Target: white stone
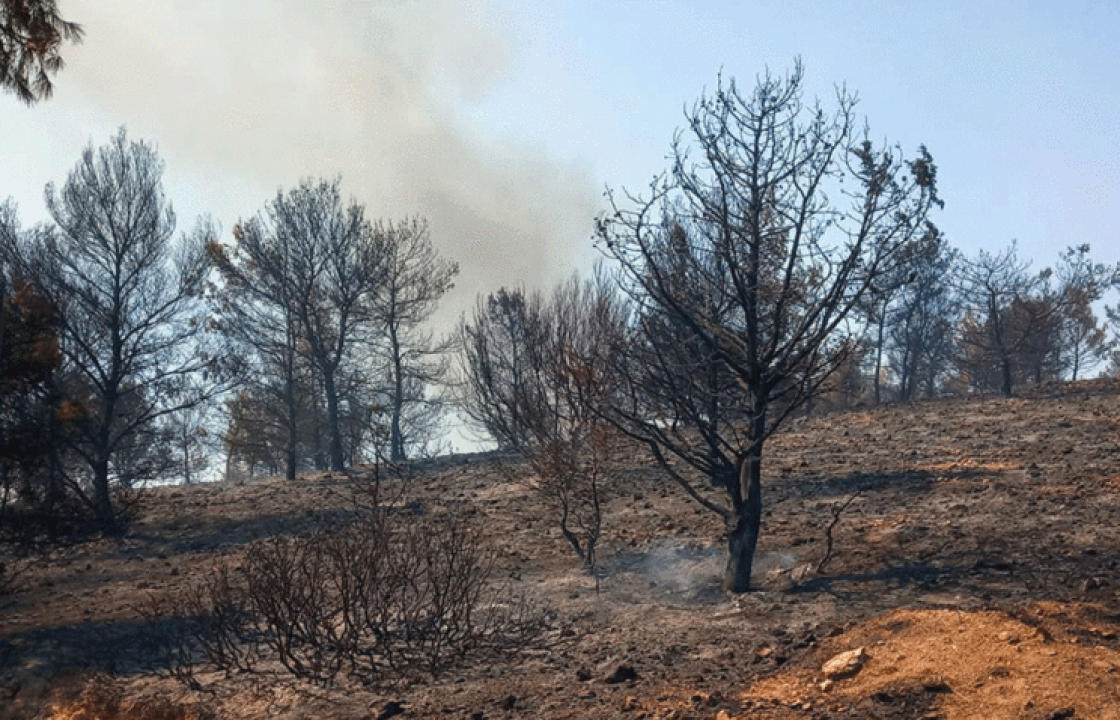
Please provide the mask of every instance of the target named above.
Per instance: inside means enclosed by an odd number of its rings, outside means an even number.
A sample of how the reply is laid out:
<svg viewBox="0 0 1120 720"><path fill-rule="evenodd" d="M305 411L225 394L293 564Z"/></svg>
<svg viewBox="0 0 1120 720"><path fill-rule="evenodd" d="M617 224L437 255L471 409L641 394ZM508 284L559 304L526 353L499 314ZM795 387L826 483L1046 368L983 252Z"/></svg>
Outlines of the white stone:
<svg viewBox="0 0 1120 720"><path fill-rule="evenodd" d="M822 666L822 671L826 678L833 679L848 677L859 672L867 657L865 648L861 647L838 654L833 657Z"/></svg>

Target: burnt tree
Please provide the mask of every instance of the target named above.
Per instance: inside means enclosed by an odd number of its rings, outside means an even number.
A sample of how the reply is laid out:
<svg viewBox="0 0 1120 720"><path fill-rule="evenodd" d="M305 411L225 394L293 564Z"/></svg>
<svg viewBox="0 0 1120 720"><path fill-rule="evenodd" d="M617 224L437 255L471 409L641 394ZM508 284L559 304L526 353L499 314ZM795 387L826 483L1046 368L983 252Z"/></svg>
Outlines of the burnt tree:
<svg viewBox="0 0 1120 720"><path fill-rule="evenodd" d="M260 215L237 225L234 246L226 254L226 275L259 304L253 321L272 338L268 352L283 371L286 405L291 416L295 409L294 378L297 350L316 371L325 402L329 465L332 470L342 470L346 464L344 434L343 381L354 362L354 349L368 339L375 322L374 299L385 277L385 237L365 217L364 207L355 201L343 202L338 181L307 180L288 192L279 192ZM289 417L289 433L295 433L295 417ZM295 464L289 449L289 469ZM289 448L294 448L294 437L289 437Z"/></svg>
<svg viewBox="0 0 1120 720"><path fill-rule="evenodd" d="M683 357L664 332L645 322L632 328L630 361L620 365L621 401L605 413L620 430L645 443L662 468L694 498L726 520L728 549L725 586L733 592L747 591L762 517L762 465L765 440L844 362L853 345L847 322L865 295L904 260L906 246L929 231L927 215L937 203L935 166L924 148L910 161L895 147L878 147L856 130L855 97L841 88L834 111L802 102L802 70L799 62L787 77L762 76L754 90L743 94L733 81L720 80L713 94L704 96L686 112L687 127L674 138L669 172L654 181L649 196L612 198L612 211L599 220L600 245L618 268L621 287L633 301L638 316L665 316L687 332L704 353L700 358ZM677 379L686 395L694 386L683 379L705 357L732 380L740 397L718 418L709 418L701 403L684 404L667 395L665 378ZM726 492L724 502L695 486L682 465L699 471Z"/></svg>
<svg viewBox="0 0 1120 720"><path fill-rule="evenodd" d="M82 26L61 17L55 0L0 0L0 87L12 92L22 101L28 104L48 98L53 90L52 77L65 65L58 50L65 41L76 43L81 41L83 34Z"/></svg>
<svg viewBox="0 0 1120 720"><path fill-rule="evenodd" d="M163 163L152 146L128 139L123 129L101 148L88 147L62 187L47 186L47 204L56 228L4 246L4 255L35 290L57 308L58 331L69 393L83 408L71 439L73 448L89 469L88 481L73 484L80 493L83 485L93 490L87 500L105 527L118 528L110 491L112 482L129 483L152 458L143 454L160 436L160 426L174 414L208 401L221 389L222 366L215 348L210 346L200 294L206 265L202 255L206 227L174 243L175 216L162 190Z"/></svg>
<svg viewBox="0 0 1120 720"><path fill-rule="evenodd" d="M442 410L439 397L430 392L431 387L442 380L446 372L445 356L449 344L435 342L431 332L423 326L431 318L441 297L452 288L458 265L439 256L431 242L426 221L414 218L396 223L381 223L378 228L385 238L385 277L375 301L377 319L384 329L383 351L389 378L387 393L389 401L389 456L392 461L404 460L410 454L424 449L430 436L435 434Z"/></svg>
<svg viewBox="0 0 1120 720"><path fill-rule="evenodd" d="M615 386L612 379L618 360L614 353L625 324L625 309L612 285L602 276L582 282L575 278L557 287L551 296L503 290L479 303L472 317L463 319L459 331L463 349L460 405L477 430L483 431L502 448L516 452L533 472L529 485L546 500L557 518L561 533L590 572L594 571L612 453L617 452L617 442L597 410L607 402Z"/></svg>

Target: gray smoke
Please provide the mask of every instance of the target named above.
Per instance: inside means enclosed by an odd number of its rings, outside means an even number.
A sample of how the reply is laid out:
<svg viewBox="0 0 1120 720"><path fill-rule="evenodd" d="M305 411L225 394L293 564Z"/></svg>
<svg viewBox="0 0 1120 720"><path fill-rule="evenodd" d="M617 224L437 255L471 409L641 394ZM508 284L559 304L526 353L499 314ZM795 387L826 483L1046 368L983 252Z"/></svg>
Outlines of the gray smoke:
<svg viewBox="0 0 1120 720"><path fill-rule="evenodd" d="M538 148L521 146L485 128L472 127L455 109L487 96L515 61L499 20L488 7L449 0L398 2L271 0L144 2L87 0L64 3L63 12L85 26L87 40L68 54L68 68L59 76L58 102L96 110L140 136L156 140L168 164L169 185L181 191L184 183L230 200L223 207L211 208L226 225L257 210L279 187L289 187L305 176L342 176L344 190L366 203L372 216L391 217L418 214L429 218L436 246L463 266L458 285L442 314L444 325L472 300L475 293L506 284L547 285L571 272L573 259L586 248L599 198L597 183L585 170L556 162Z"/></svg>

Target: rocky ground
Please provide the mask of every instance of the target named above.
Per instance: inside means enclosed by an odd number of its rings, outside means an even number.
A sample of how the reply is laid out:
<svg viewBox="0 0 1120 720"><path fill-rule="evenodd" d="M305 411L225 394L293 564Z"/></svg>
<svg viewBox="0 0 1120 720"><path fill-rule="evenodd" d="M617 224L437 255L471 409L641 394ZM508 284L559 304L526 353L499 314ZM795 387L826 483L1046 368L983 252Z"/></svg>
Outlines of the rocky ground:
<svg viewBox="0 0 1120 720"><path fill-rule="evenodd" d="M500 553L500 577L554 610L561 641L515 660L462 667L429 683L375 692L218 678L218 693L197 694L160 675L160 627L141 612L155 597L172 597L219 558L237 556L247 544L270 535L295 534L339 520L348 504L347 478L327 475L246 484L163 488L152 492L128 536L55 549L29 567L16 593L0 603L0 718L176 718L205 717L347 718L408 717L514 718L985 718L1120 718L1120 388L1113 384L1085 383L1042 389L1026 397L952 399L797 419L772 441L766 467L765 517L754 592L734 598L718 589L722 550L719 519L666 482L637 449L619 449L625 464L606 512L599 587L580 567L532 491L482 459L444 463L420 473L410 485L410 501L428 513L452 507L468 514ZM835 554L826 567L816 572L832 508L857 493L835 526Z"/></svg>

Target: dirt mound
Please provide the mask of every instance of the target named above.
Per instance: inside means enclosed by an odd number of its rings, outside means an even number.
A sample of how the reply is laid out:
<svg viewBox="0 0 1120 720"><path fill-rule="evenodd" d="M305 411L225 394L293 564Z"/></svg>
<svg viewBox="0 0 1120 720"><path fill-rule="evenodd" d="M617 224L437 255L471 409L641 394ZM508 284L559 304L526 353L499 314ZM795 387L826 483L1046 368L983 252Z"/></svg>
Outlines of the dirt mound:
<svg viewBox="0 0 1120 720"><path fill-rule="evenodd" d="M866 648L867 661L853 677L826 682L819 667L794 669L757 682L744 695L745 700L773 703L795 708L814 706L839 713L876 703L888 712L891 705L924 705L929 709L924 717L943 717L947 720L987 720L1064 717L1109 720L1120 718L1120 651L1071 640L1080 634L1074 627L1065 641L1056 638L1038 622L1024 622L1003 612L932 609L894 611L849 630L828 642L817 659L825 661L834 653L854 648ZM1105 636L1116 630L1097 628ZM1051 622L1055 619L1052 612L1043 612Z"/></svg>

